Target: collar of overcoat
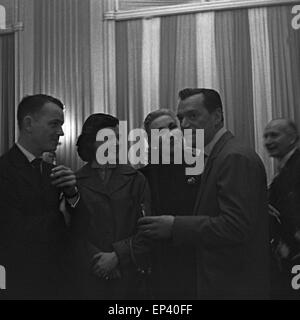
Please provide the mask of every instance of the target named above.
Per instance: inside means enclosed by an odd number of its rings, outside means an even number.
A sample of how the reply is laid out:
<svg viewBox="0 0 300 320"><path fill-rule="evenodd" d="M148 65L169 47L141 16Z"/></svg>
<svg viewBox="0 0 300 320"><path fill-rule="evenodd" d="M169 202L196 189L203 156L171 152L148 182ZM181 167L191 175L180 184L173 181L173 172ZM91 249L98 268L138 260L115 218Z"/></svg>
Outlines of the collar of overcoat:
<svg viewBox="0 0 300 320"><path fill-rule="evenodd" d="M15 144L9 152L9 157L12 164L15 168L18 174L26 183L32 187L39 188L40 188L39 184L37 182L35 178L34 180L34 172L32 167L30 163L26 157L22 152ZM45 165L45 171L46 169L50 172L49 170L51 170L50 165L49 166Z"/></svg>
<svg viewBox="0 0 300 320"><path fill-rule="evenodd" d="M91 168L91 165L87 164L77 172L76 176L79 184L94 192L107 195L111 195L119 190L129 182L133 175L137 175L137 171L129 165L119 165L114 168L112 174L108 183L104 185L99 177L96 169Z"/></svg>

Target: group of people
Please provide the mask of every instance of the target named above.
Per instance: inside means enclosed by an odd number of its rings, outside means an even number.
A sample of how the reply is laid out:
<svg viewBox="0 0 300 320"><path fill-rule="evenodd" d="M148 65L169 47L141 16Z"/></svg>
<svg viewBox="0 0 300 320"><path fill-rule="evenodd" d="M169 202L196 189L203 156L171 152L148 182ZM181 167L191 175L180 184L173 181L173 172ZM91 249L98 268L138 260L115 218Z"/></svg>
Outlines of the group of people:
<svg viewBox="0 0 300 320"><path fill-rule="evenodd" d="M85 122L77 142L78 155L86 164L76 173L66 166L43 161L43 154L55 152L63 132L64 114L62 102L53 97L41 94L25 97L18 106L19 139L12 149L0 158L0 262L7 270L7 284L6 297L16 299L188 299L246 299L293 298L297 295L291 288L291 267L296 264L300 253L300 154L298 147L299 134L296 125L290 120L280 119L272 121L266 128L263 139L270 156L278 160L277 175L268 189L264 165L258 155L224 127L223 105L219 94L213 89L185 89L179 92L179 102L176 115L168 109L160 109L149 114L143 123L150 142L152 129L169 131L191 129L194 142L197 129L204 129L204 169L201 174L192 176L186 175L188 164L171 161L168 165L161 163L151 163L137 170L129 164L114 163L100 164L97 160L97 150L104 142L97 139L98 131L109 128L118 137L119 119L107 114L93 114Z"/></svg>

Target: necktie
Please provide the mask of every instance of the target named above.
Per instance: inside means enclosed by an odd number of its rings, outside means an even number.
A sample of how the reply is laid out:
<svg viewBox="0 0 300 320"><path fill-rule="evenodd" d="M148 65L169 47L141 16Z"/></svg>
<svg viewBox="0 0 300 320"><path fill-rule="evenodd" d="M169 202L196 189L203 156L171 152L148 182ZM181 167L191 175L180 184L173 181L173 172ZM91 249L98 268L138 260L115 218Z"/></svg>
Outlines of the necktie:
<svg viewBox="0 0 300 320"><path fill-rule="evenodd" d="M41 183L42 177L42 164L43 160L41 158L38 158L34 159L31 163L31 164L35 171L36 175L37 179L38 177L38 182Z"/></svg>

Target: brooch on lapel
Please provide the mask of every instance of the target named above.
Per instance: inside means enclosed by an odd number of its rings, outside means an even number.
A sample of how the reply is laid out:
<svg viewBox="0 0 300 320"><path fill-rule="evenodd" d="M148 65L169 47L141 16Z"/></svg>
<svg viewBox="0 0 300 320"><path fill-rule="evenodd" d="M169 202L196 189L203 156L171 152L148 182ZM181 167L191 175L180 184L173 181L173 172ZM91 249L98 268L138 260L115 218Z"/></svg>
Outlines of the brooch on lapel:
<svg viewBox="0 0 300 320"><path fill-rule="evenodd" d="M191 177L187 179L187 184L192 185L196 184L197 183L197 179L195 177Z"/></svg>

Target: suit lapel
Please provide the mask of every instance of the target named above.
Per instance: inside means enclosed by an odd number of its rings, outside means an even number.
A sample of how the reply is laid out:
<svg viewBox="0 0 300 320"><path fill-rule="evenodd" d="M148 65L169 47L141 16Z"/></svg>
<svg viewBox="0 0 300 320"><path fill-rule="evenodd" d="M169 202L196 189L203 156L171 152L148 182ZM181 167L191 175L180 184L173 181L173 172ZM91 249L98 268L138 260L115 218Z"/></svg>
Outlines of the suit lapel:
<svg viewBox="0 0 300 320"><path fill-rule="evenodd" d="M101 180L96 169L90 168L92 167L88 164L82 168L77 174L77 179L81 185L96 193L104 194L106 195L108 194L107 190Z"/></svg>
<svg viewBox="0 0 300 320"><path fill-rule="evenodd" d="M136 170L129 166L125 165L118 165L112 174L112 176L109 183L110 192L111 194L116 192L121 189L131 180L131 176L136 174Z"/></svg>
<svg viewBox="0 0 300 320"><path fill-rule="evenodd" d="M300 157L300 151L298 148L295 152L287 162L284 168L283 167L283 172L287 172L291 170L293 167L297 166L297 163L299 163Z"/></svg>
<svg viewBox="0 0 300 320"><path fill-rule="evenodd" d="M218 155L222 150L227 143L227 142L233 138L233 136L231 132L227 131L220 139L216 144L213 149L209 157L208 158L203 174L202 174L200 187L196 200L194 208L194 213L196 216L197 212L197 209L200 203L207 184L208 179L213 166L213 164Z"/></svg>
<svg viewBox="0 0 300 320"><path fill-rule="evenodd" d="M276 198L276 202L279 203L286 197L286 191L290 189L294 184L294 180L296 176L294 174L293 169L298 162L300 158L300 151L296 150L295 152L285 165L280 172L273 180L270 186L269 190L270 200L274 202Z"/></svg>
<svg viewBox="0 0 300 320"><path fill-rule="evenodd" d="M10 158L13 165L18 173L18 176L30 186L35 188L39 188L38 183L39 182L35 179L34 170L28 160L18 147L16 145L11 149L10 154Z"/></svg>

